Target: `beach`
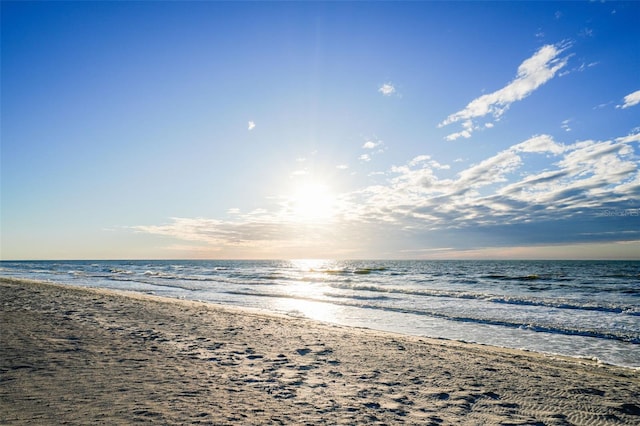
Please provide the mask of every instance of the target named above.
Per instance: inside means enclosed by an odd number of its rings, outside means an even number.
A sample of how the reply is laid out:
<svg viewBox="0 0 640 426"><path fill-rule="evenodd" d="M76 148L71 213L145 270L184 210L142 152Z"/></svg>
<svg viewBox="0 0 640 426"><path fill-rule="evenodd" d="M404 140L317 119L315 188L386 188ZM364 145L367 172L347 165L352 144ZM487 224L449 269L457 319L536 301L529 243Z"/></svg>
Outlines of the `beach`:
<svg viewBox="0 0 640 426"><path fill-rule="evenodd" d="M81 288L48 283L1 278L0 287L0 424L127 424L141 422L168 424L628 424L640 422L640 371L590 361L446 340L425 338L329 324L265 312L114 290Z"/></svg>

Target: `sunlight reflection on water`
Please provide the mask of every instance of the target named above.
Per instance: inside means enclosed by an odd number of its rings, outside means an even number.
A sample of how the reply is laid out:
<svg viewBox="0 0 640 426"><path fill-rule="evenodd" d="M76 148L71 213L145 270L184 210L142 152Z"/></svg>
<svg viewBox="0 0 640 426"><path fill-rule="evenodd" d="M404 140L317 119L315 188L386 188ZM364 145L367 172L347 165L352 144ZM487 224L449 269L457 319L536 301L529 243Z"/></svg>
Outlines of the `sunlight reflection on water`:
<svg viewBox="0 0 640 426"><path fill-rule="evenodd" d="M280 312L285 312L287 315L307 318L323 322L340 323L341 316L338 311L341 310L341 307L327 303L291 298L289 299L278 299L274 300L273 309Z"/></svg>

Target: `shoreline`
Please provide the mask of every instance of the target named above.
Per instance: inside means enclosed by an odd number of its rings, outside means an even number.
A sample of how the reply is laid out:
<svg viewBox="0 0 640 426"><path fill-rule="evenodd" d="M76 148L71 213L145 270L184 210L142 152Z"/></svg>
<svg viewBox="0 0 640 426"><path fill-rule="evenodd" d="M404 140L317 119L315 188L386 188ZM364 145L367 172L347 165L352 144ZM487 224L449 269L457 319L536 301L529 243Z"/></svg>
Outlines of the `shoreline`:
<svg viewBox="0 0 640 426"><path fill-rule="evenodd" d="M0 422L4 424L43 423L65 421L72 424L92 422L121 423L140 421L167 423L239 424L398 423L449 424L453 423L486 424L516 423L575 424L636 424L640 419L640 371L583 359L336 325L255 310L123 291L68 286L54 283L0 278L0 378Z"/></svg>
<svg viewBox="0 0 640 426"><path fill-rule="evenodd" d="M119 296L135 300L168 303L175 303L202 307L224 312L234 315L245 315L263 317L271 317L300 322L308 322L312 325L318 325L338 329L357 330L391 338L396 337L404 339L423 341L433 344L442 344L453 347L458 346L469 348L476 347L480 350L485 350L537 357L548 359L562 360L581 364L608 367L636 371L640 378L640 367L627 366L610 363L591 357L573 356L534 350L458 340L441 337L430 337L372 328L364 326L352 326L301 316L294 316L270 310L244 306L228 305L207 301L158 295L153 293L67 284L59 282L9 277L0 277L0 287L3 281L14 281L20 283L58 287L65 289L94 292L99 294Z"/></svg>

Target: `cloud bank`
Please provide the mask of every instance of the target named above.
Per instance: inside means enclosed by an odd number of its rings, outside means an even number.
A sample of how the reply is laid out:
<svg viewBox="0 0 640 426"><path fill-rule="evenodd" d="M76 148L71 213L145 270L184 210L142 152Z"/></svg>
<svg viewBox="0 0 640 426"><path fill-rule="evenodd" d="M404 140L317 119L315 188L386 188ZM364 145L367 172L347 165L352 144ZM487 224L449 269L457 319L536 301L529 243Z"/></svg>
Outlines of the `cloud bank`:
<svg viewBox="0 0 640 426"><path fill-rule="evenodd" d="M570 244L591 241L617 241L640 240L640 229L637 225L640 218L640 176L637 149L640 133L634 132L627 135L603 141L585 140L564 144L547 135L537 135L513 145L459 171L451 177L440 177L445 171L450 176L451 166L437 161L426 155L419 155L402 165L387 170L386 182L336 196L334 215L327 221L304 223L295 220L291 206L284 200L271 210L260 209L243 215L235 209L233 219L173 218L168 224L135 226L136 231L186 241L202 243L226 251L249 247L255 252L287 255L324 250L331 256L365 253L367 246L398 247L405 243L423 248L447 246L456 249L507 245L550 244ZM550 167L536 169L539 156L554 159Z"/></svg>

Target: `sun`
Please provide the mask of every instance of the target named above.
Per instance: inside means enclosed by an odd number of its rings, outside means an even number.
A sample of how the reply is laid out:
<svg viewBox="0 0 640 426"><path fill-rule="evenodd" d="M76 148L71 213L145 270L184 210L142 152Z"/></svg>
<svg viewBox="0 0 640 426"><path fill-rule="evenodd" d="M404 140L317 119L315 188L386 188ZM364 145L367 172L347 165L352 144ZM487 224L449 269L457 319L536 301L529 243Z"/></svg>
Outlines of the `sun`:
<svg viewBox="0 0 640 426"><path fill-rule="evenodd" d="M296 186L292 195L289 200L289 204L292 220L299 222L311 223L322 222L329 222L334 218L336 207L336 198L327 185L317 182L304 182Z"/></svg>

